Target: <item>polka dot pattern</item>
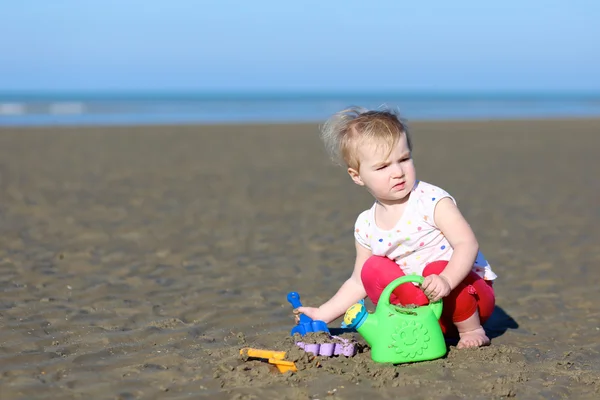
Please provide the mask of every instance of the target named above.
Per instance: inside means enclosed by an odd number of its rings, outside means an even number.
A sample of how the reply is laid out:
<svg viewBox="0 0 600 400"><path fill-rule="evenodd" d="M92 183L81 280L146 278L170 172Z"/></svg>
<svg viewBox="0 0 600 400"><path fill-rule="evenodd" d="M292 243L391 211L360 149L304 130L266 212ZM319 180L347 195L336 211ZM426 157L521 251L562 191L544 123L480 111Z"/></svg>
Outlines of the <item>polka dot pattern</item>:
<svg viewBox="0 0 600 400"><path fill-rule="evenodd" d="M417 187L413 191L401 217L396 221L374 221L375 209L377 204L361 213L355 222L354 235L357 241L370 250L375 255L388 257L396 262L407 273L421 274L423 269L427 263L441 259L447 259L452 253L452 248L443 234L437 227L434 221L434 212L437 202L450 195L442 189L424 182L419 182ZM482 276L495 278L495 276L489 267L485 267L480 263L476 263L473 270ZM389 229L380 229L380 226L384 226Z"/></svg>

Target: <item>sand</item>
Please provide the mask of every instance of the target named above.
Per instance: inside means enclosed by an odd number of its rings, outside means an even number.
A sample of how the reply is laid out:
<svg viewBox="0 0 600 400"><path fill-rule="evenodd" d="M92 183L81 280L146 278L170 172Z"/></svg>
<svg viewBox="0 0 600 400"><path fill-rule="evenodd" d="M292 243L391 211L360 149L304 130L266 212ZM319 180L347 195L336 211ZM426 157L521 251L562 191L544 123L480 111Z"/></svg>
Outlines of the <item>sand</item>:
<svg viewBox="0 0 600 400"><path fill-rule="evenodd" d="M305 304L316 305L330 297L351 272L353 259L352 229L357 214L371 204L372 198L325 158L315 125L262 125L162 127L0 129L0 399L125 399L210 398L218 399L507 398L600 398L600 178L600 120L540 121L412 123L418 177L443 187L453 194L477 234L481 247L499 277L496 283L497 309L486 329L493 339L491 347L459 351L451 344L446 358L406 365L374 364L360 336L353 336L362 347L356 356L300 360L289 335L294 321L286 293L297 290ZM243 359L238 352L243 346L288 351L298 359L299 372L282 374L264 362Z"/></svg>

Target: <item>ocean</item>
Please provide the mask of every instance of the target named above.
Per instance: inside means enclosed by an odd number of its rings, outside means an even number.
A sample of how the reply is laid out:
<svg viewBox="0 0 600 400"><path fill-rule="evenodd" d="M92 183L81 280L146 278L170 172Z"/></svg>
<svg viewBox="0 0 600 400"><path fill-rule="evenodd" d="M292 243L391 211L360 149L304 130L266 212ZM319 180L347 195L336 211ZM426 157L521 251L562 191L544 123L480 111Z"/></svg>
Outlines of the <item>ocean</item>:
<svg viewBox="0 0 600 400"><path fill-rule="evenodd" d="M141 93L94 93L90 94L74 93L0 93L0 126L81 125L206 124L262 122L270 123L283 122L322 122L331 114L353 104L373 109L383 106L396 108L405 119L412 120L439 120L571 118L600 117L600 94L508 94L486 93L482 94L380 93L349 94L345 93Z"/></svg>

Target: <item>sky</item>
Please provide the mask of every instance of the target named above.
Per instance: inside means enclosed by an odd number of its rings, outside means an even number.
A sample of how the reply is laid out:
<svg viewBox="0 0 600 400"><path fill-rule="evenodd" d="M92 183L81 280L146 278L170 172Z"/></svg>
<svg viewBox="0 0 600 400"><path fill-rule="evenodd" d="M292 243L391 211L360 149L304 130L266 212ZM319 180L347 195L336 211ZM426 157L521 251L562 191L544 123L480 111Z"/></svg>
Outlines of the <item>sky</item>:
<svg viewBox="0 0 600 400"><path fill-rule="evenodd" d="M0 12L0 91L193 91L218 92L287 91L291 90L364 92L378 91L483 92L495 91L524 92L600 92L600 0L506 0L501 2L429 0L413 1L389 0L263 1L203 0L20 0L1 2Z"/></svg>

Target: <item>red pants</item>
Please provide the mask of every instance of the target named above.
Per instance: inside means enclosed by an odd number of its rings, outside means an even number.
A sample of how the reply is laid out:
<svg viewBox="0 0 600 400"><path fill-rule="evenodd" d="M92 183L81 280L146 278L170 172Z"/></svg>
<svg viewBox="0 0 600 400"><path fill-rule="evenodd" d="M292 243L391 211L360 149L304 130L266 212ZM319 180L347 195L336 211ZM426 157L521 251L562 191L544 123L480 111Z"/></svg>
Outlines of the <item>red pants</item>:
<svg viewBox="0 0 600 400"><path fill-rule="evenodd" d="M495 297L491 282L483 279L472 270L467 277L443 300L443 312L439 321L443 332L447 336L457 336L458 333L453 323L466 320L478 309L482 325L491 315L495 305ZM376 305L382 292L389 283L405 274L395 262L386 257L378 256L371 256L365 263L362 269L361 278L368 297ZM390 303L406 305L413 304L421 306L430 303L421 288L411 283L404 283L395 289L390 297ZM422 273L424 277L433 274L441 274L449 261L435 261L427 265Z"/></svg>

